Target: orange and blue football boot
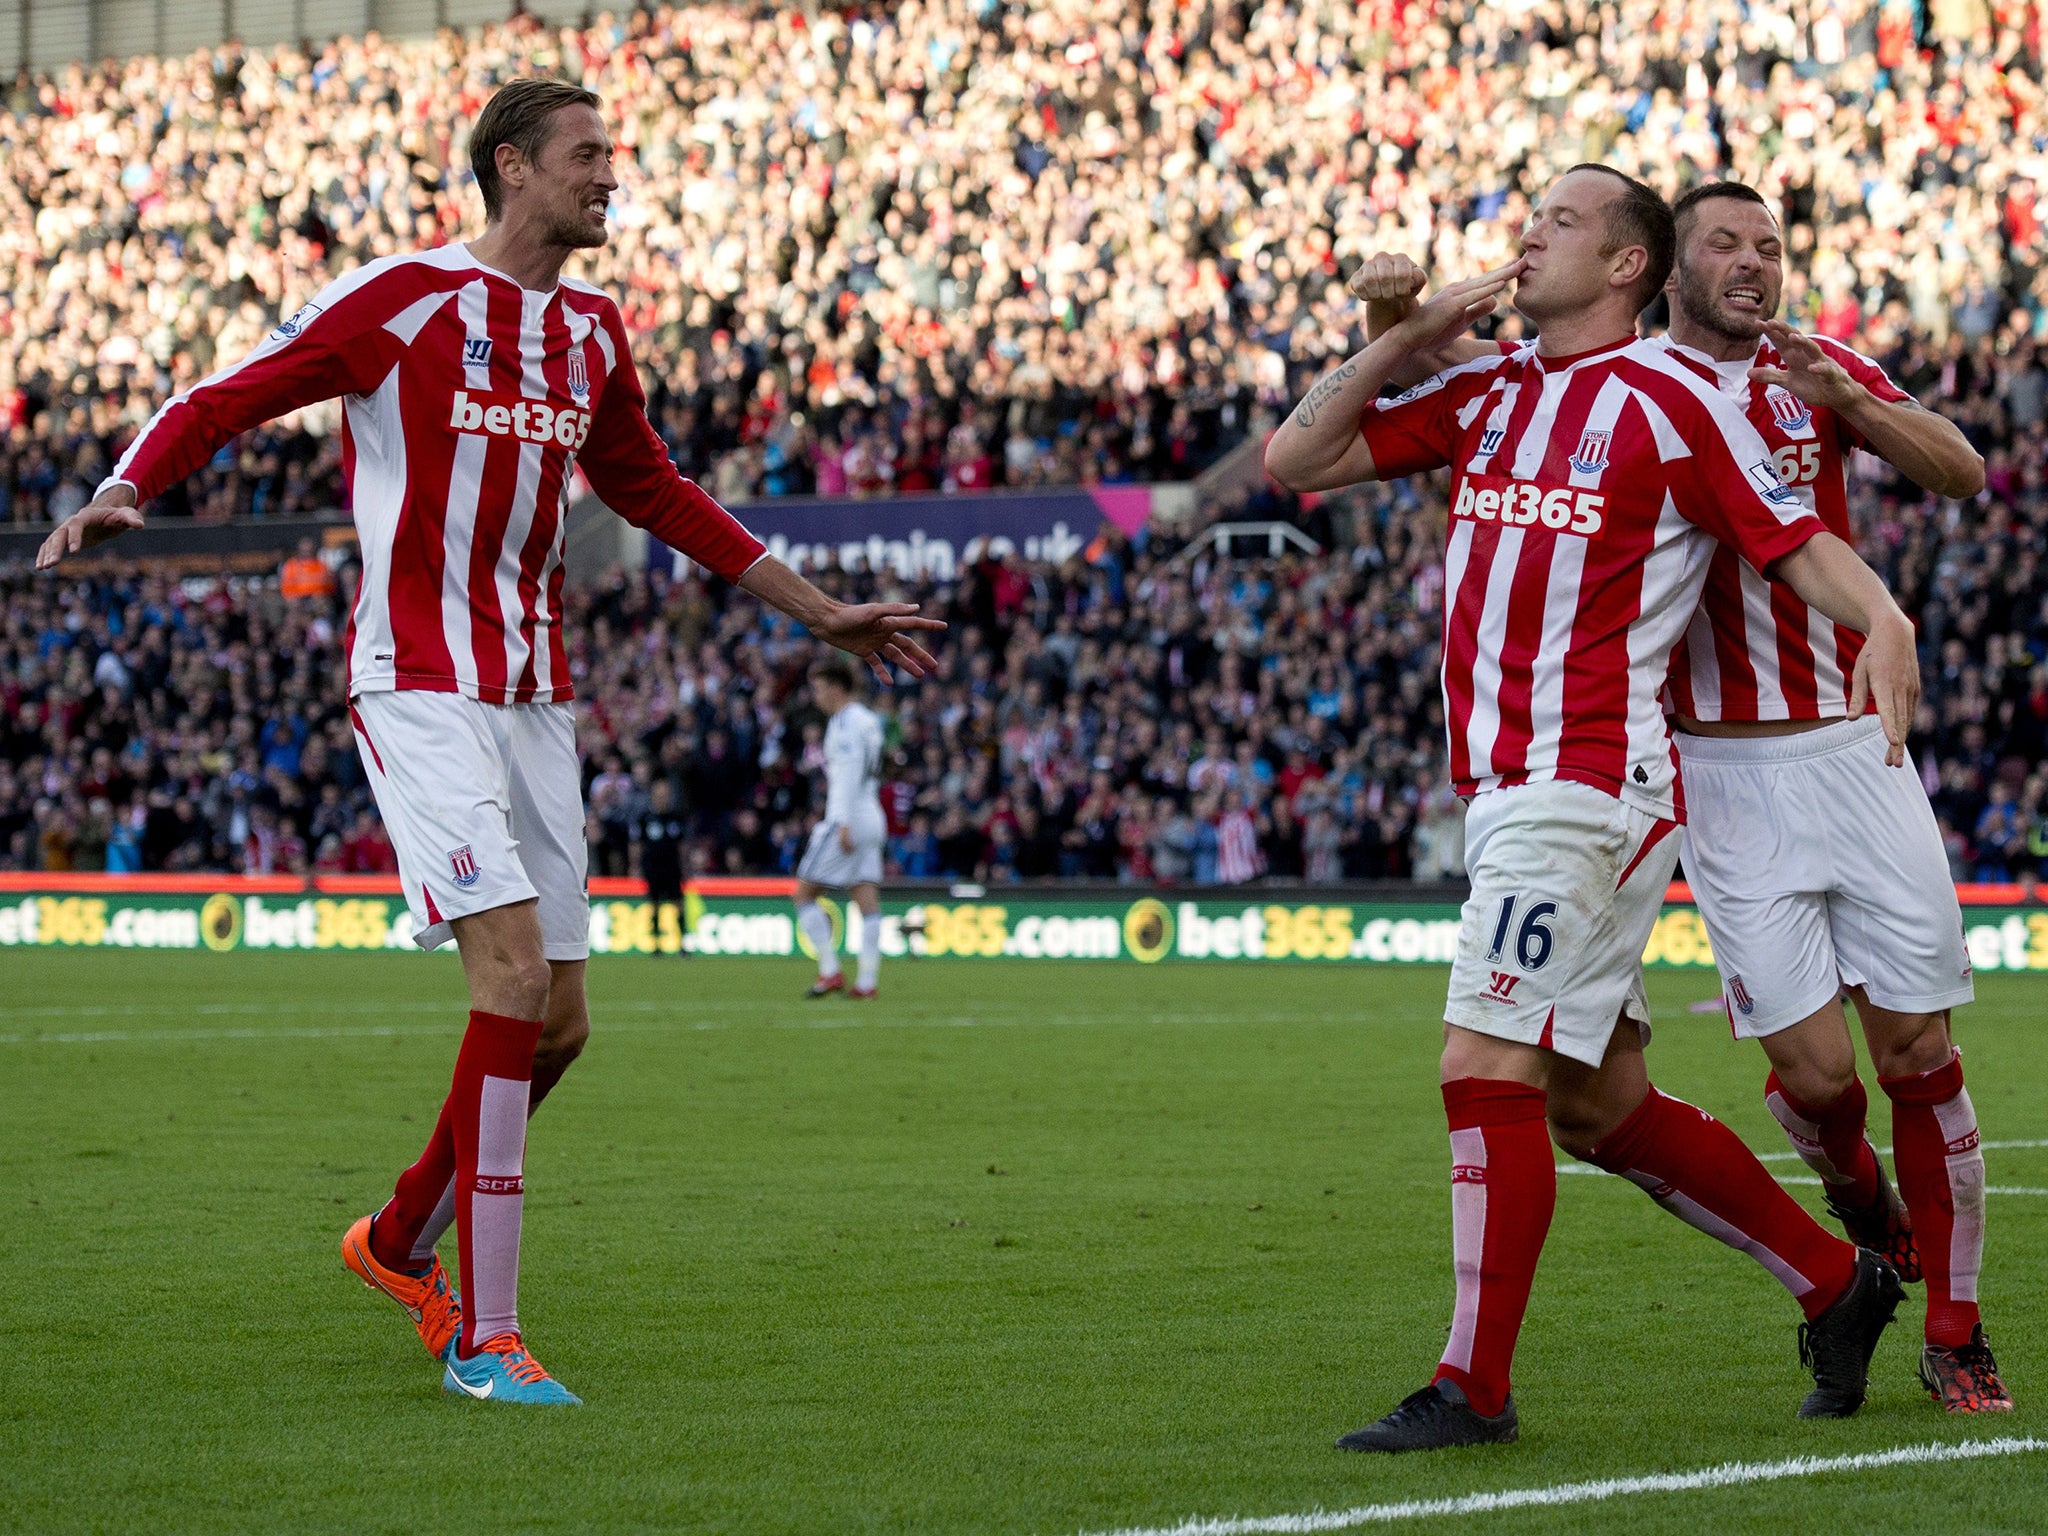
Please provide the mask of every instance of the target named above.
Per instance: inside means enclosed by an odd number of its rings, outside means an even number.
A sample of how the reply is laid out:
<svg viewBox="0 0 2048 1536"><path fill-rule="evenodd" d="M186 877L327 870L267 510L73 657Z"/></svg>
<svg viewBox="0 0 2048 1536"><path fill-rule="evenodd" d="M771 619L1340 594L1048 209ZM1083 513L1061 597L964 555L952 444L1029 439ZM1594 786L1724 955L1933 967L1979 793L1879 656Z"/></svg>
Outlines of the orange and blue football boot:
<svg viewBox="0 0 2048 1536"><path fill-rule="evenodd" d="M452 1341L445 1355L444 1390L478 1400L530 1405L581 1405L581 1399L549 1375L526 1350L517 1332L501 1334L481 1345L473 1357L461 1359Z"/></svg>
<svg viewBox="0 0 2048 1536"><path fill-rule="evenodd" d="M370 1241L374 1214L361 1217L350 1227L341 1245L344 1262L369 1288L383 1292L407 1312L428 1352L439 1359L445 1355L460 1332L462 1314L460 1298L450 1286L448 1274L436 1255L429 1269L417 1274L388 1267L375 1258Z"/></svg>

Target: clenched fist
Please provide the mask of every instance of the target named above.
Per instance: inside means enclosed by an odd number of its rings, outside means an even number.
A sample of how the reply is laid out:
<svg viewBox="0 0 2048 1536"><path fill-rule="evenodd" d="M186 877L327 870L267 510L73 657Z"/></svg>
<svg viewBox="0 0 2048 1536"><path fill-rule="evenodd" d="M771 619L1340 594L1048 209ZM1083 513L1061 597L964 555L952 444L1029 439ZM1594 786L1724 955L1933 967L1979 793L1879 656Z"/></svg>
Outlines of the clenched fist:
<svg viewBox="0 0 2048 1536"><path fill-rule="evenodd" d="M1365 257L1348 281L1348 287L1353 296L1373 304L1386 304L1398 307L1397 319L1412 309L1417 298L1427 283L1427 275L1423 268L1405 255L1377 251Z"/></svg>

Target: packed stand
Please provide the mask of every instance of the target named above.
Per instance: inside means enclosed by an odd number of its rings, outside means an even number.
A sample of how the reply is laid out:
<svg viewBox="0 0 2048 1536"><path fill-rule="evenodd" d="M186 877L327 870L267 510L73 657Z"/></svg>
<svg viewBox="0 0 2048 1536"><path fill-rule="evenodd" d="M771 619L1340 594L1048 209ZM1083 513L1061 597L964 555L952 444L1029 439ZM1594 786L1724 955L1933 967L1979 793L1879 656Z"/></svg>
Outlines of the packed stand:
<svg viewBox="0 0 2048 1536"><path fill-rule="evenodd" d="M1336 259L1377 247L1409 251L1448 281L1505 259L1533 192L1573 160L1606 158L1675 192L1698 178L1734 173L1784 201L1790 223L1789 309L1803 324L1876 350L1924 352L1955 410L1984 415L1981 385L2042 332L2040 11L2008 0L1538 0L1532 4L1230 4L1215 0L915 0L900 6L712 6L620 11L558 33L529 20L428 39L361 38L247 54L237 48L17 79L0 120L0 428L0 521L58 518L80 503L155 403L243 352L328 280L366 259L459 238L476 224L464 149L467 125L497 81L532 70L575 76L604 94L620 148L615 240L584 271L623 300L676 462L723 497L1186 478L1359 341ZM334 409L301 411L223 452L160 510L210 516L308 513L343 502Z"/></svg>
<svg viewBox="0 0 2048 1536"><path fill-rule="evenodd" d="M1964 0L1489 6L929 3L842 16L763 7L639 12L560 34L523 23L425 41L343 40L309 55L220 53L18 80L0 122L0 522L38 523L75 508L157 401L243 351L326 280L360 261L473 229L463 127L497 79L532 68L577 74L606 95L621 148L616 240L585 271L622 298L676 462L724 497L1171 477L1196 470L1358 341L1335 253L1404 249L1446 281L1505 259L1532 189L1578 158L1605 158L1664 187L1734 173L1784 201L1793 317L1871 352L1923 401L1954 416L1989 460L1987 493L1962 506L1925 498L1865 458L1852 499L1864 550L1922 622L1928 693L1916 741L1959 877L2031 877L2048 853L2048 581L2042 574L2048 267L2035 194L2043 179L2039 11ZM1316 513L1346 536L1322 562L1180 562L1163 542L1082 569L980 571L918 596L955 618L945 678L896 698L895 867L919 875L1225 880L1454 873L1460 855L1433 682L1439 597L1431 487L1416 483L1337 498ZM300 564L297 584L186 582L144 573L84 586L8 576L0 676L0 857L21 868L389 869L346 724L337 641L351 586ZM786 868L810 804L801 645L735 593L627 579L574 598L596 870L631 870L644 808L679 811L697 868ZM243 437L156 512L303 515L341 501L335 411L315 408Z"/></svg>
<svg viewBox="0 0 2048 1536"><path fill-rule="evenodd" d="M1462 872L1462 811L1447 787L1439 691L1442 497L1420 480L1328 498L1314 513L1328 556L1234 557L1155 534L1135 548L1112 536L1059 568L981 559L941 585L834 569L820 579L847 598L913 599L948 620L937 677L878 692L891 752L884 772L891 877L999 881L1087 878L1140 884L1453 877ZM341 642L357 566L330 567L307 543L274 577L178 578L143 567L64 579L0 576L0 868L388 872L395 866L349 731ZM789 873L818 810L822 723L803 678L815 643L742 592L702 578L619 572L567 590L566 623L577 690L593 873L640 875L649 836L695 873ZM1866 486L1872 528L1864 546L1921 622L1927 691L1914 744L1960 878L2033 879L2048 846L2048 580L2038 537L2048 504L2038 463L1991 498L1934 507Z"/></svg>

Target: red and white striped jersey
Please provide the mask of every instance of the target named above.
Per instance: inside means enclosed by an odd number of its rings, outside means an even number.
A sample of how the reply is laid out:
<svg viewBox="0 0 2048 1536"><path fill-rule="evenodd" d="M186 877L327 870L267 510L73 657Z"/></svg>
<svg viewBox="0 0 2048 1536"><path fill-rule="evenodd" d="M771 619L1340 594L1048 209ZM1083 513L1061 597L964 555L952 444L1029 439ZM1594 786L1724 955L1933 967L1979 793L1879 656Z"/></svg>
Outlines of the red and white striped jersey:
<svg viewBox="0 0 2048 1536"><path fill-rule="evenodd" d="M1811 720L1844 717L1863 636L1814 612L1783 583L1771 581L1725 545L1711 563L1702 602L1672 662L1666 700L1676 713L1707 721ZM1766 337L1753 356L1725 363L1663 337L1657 341L1675 358L1711 381L1744 412L1770 449L1777 472L1832 533L1853 543L1847 508L1846 480L1848 452L1865 444L1860 432L1831 409L1810 406L1779 385L1750 380L1751 367L1783 368L1783 358ZM1830 338L1811 339L1883 402L1909 399L1876 363Z"/></svg>
<svg viewBox="0 0 2048 1536"><path fill-rule="evenodd" d="M362 550L363 576L349 626L349 692L407 689L459 692L488 703L558 702L574 697L559 619L566 509L571 468L578 465L607 506L731 581L764 553L759 541L673 466L652 427L618 308L602 291L566 278L547 292L532 292L456 245L369 263L329 285L242 359L162 406L131 445L110 479L130 482L143 502L182 480L235 434L315 401L342 396L344 465Z"/></svg>
<svg viewBox="0 0 2048 1536"><path fill-rule="evenodd" d="M1461 795L1555 778L1586 783L1660 818L1678 818L1677 767L1659 697L1671 653L1695 608L1718 539L1765 567L1818 534L1822 525L1778 478L1764 443L1733 403L1658 346L1631 338L1573 356L1541 357L1534 344L1458 366L1362 413L1361 430L1382 479L1453 465L1446 565L1443 673L1452 781Z"/></svg>

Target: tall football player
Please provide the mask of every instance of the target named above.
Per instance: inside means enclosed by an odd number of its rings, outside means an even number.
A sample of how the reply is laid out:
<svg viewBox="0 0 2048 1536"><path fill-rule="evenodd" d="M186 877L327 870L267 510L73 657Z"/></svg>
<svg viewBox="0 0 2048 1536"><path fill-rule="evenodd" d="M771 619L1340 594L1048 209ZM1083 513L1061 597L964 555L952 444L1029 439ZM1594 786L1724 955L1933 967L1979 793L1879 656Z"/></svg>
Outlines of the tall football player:
<svg viewBox="0 0 2048 1536"><path fill-rule="evenodd" d="M571 681L560 621L567 486L578 465L608 506L886 674L889 662L921 674L932 664L912 632L943 627L906 605L843 606L799 578L673 466L649 422L619 308L600 291L560 274L573 253L606 243L612 149L595 94L566 82L523 78L499 89L475 120L469 154L489 222L476 241L374 261L331 283L243 359L169 402L150 420L88 506L55 530L38 554L39 568L143 524L140 506L184 477L240 431L321 399L344 398L344 449L364 570L350 625L349 698L359 749L394 845L418 943L458 942L472 1005L447 1097L427 1147L381 1210L354 1223L342 1243L348 1267L406 1309L452 1392L500 1403L576 1403L524 1348L516 1306L527 1117L577 1056L590 1029L583 985L589 923ZM453 1219L465 1296L454 1296L434 1245Z"/></svg>
<svg viewBox="0 0 2048 1536"><path fill-rule="evenodd" d="M815 1000L844 989L845 983L828 916L817 900L822 888L847 890L861 916L856 980L849 996L868 1001L877 996L880 953L880 884L887 824L880 798L879 774L885 735L880 717L854 697L855 673L844 659L830 655L813 666L809 674L815 700L828 717L823 746L827 796L824 814L815 826L798 869L794 897L799 927L817 954L818 976L806 995Z"/></svg>
<svg viewBox="0 0 2048 1536"><path fill-rule="evenodd" d="M1977 1286L1983 1244L1984 1166L1976 1117L1950 1033L1950 1010L1973 999L1972 975L1944 848L1919 775L1887 768L1880 724L1849 708L1861 636L1811 612L1800 596L1723 546L1709 569L1704 595L1668 681L1690 813L1683 862L1713 944L1735 1035L1759 1040L1772 1065L1766 1099L1796 1150L1823 1180L1826 1204L1857 1243L1884 1253L1907 1279L1928 1283L1921 1379L1951 1413L2012 1408L1979 1319ZM1873 451L1929 491L1960 498L1982 490L1985 466L1953 423L1920 407L1873 362L1835 341L1802 335L1777 318L1783 275L1782 231L1763 197L1739 183L1696 186L1676 204L1678 246L1667 347L1740 408L1771 449L1777 471L1834 534L1850 538L1845 473L1851 448ZM1901 1201L1866 1135L1867 1102L1841 998L1853 998L1882 1091L1890 1098Z"/></svg>
<svg viewBox="0 0 2048 1536"><path fill-rule="evenodd" d="M1361 1451L1404 1451L1516 1438L1510 1360L1557 1195L1550 1143L1641 1185L1666 1209L1761 1261L1799 1301L1815 1385L1802 1416L1846 1416L1864 1401L1869 1358L1902 1293L1891 1265L1822 1231L1720 1121L1653 1088L1643 1059L1649 1020L1640 960L1677 857L1677 768L1659 699L1667 660L1693 614L1718 540L1778 574L1817 609L1871 637L1857 664L1857 706L1873 695L1896 757L1918 699L1911 629L1875 575L1778 480L1764 444L1736 406L1662 348L1636 338L1636 318L1669 277L1675 240L1670 208L1650 189L1610 169L1587 164L1554 181L1530 220L1519 261L1442 291L1316 383L1267 446L1268 471L1303 491L1452 468L1442 669L1453 780L1465 797L1471 885L1449 989L1440 1081L1451 1134L1456 1305L1448 1343L1432 1383L1339 1445ZM1452 366L1395 398L1378 398L1399 367L1433 356L1491 308L1508 283L1540 341Z"/></svg>

